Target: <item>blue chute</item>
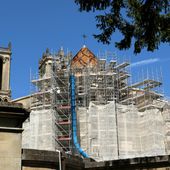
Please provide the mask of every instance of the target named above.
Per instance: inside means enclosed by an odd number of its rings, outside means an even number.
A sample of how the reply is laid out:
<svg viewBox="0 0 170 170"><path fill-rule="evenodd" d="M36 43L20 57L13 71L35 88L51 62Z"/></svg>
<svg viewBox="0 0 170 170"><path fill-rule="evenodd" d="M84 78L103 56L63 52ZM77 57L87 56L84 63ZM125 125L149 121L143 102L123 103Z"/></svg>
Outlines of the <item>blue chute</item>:
<svg viewBox="0 0 170 170"><path fill-rule="evenodd" d="M77 151L84 157L86 158L90 158L89 157L83 150L80 146L79 142L78 144L77 133L77 122L76 109L76 105L75 90L75 77L76 76L72 75L70 77L71 94L71 106L72 122L72 134L73 142Z"/></svg>

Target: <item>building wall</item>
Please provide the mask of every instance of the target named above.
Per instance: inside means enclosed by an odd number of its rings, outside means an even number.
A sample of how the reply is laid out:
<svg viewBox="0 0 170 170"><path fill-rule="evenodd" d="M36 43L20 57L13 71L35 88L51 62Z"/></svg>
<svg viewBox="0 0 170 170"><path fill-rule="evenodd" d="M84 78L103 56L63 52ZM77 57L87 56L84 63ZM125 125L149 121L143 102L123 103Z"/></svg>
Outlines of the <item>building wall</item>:
<svg viewBox="0 0 170 170"><path fill-rule="evenodd" d="M21 133L0 132L0 169L7 170L20 170L21 168Z"/></svg>
<svg viewBox="0 0 170 170"><path fill-rule="evenodd" d="M30 95L28 96L24 96L24 97L13 100L11 101L17 103L22 103L24 108L29 109L30 109L31 105L30 106L31 102L31 96Z"/></svg>
<svg viewBox="0 0 170 170"><path fill-rule="evenodd" d="M22 170L55 170L50 168L45 168L35 167L22 167Z"/></svg>

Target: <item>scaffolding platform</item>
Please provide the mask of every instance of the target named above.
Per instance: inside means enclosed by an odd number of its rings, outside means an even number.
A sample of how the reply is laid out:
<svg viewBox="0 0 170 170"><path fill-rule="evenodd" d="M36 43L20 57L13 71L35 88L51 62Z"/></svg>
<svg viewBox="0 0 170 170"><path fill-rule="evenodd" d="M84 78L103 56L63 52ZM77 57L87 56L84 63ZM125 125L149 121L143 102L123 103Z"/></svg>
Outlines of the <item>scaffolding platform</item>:
<svg viewBox="0 0 170 170"><path fill-rule="evenodd" d="M67 120L63 121L65 120L61 121L57 121L59 122L55 122L60 125L67 125L71 124L71 120L70 122L67 118Z"/></svg>
<svg viewBox="0 0 170 170"><path fill-rule="evenodd" d="M30 81L34 84L39 83L44 83L44 81L50 81L51 79L51 77L43 77L45 78L41 78L32 80Z"/></svg>
<svg viewBox="0 0 170 170"><path fill-rule="evenodd" d="M132 88L135 88L141 86L147 86L143 88L146 90L149 89L162 85L162 83L158 81L149 79L146 79L140 82L134 83L136 84L131 85Z"/></svg>
<svg viewBox="0 0 170 170"><path fill-rule="evenodd" d="M114 68L118 70L122 69L130 65L130 63L128 62L124 62L120 64L115 66Z"/></svg>
<svg viewBox="0 0 170 170"><path fill-rule="evenodd" d="M65 135L66 136L58 136L57 140L60 141L70 141L72 139L70 137Z"/></svg>

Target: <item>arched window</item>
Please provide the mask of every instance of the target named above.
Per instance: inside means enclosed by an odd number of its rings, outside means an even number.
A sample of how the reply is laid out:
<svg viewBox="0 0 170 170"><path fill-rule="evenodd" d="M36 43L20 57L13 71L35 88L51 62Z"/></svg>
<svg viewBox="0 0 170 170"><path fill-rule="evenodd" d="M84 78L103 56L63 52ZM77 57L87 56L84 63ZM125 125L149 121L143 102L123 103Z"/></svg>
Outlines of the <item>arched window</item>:
<svg viewBox="0 0 170 170"><path fill-rule="evenodd" d="M0 57L0 90L2 90L2 78L3 64L3 59L4 58Z"/></svg>

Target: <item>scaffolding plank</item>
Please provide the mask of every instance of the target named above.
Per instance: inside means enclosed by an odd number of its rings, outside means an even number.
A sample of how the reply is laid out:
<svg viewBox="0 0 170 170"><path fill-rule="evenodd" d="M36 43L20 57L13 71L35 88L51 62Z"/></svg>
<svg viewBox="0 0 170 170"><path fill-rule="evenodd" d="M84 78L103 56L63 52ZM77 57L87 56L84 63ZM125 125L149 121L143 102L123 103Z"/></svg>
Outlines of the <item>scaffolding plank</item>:
<svg viewBox="0 0 170 170"><path fill-rule="evenodd" d="M131 88L128 86L126 86L118 90L121 92L122 91L127 91Z"/></svg>
<svg viewBox="0 0 170 170"><path fill-rule="evenodd" d="M56 122L57 124L62 125L69 125L71 123L68 119L67 121L60 121Z"/></svg>
<svg viewBox="0 0 170 170"><path fill-rule="evenodd" d="M125 74L117 78L119 80L123 80L128 78L129 77L131 76L129 74Z"/></svg>
<svg viewBox="0 0 170 170"><path fill-rule="evenodd" d="M62 141L67 141L72 139L68 136L58 136L57 140Z"/></svg>
<svg viewBox="0 0 170 170"><path fill-rule="evenodd" d="M35 79L31 81L33 84L36 83L38 83L49 80L52 78L50 77L45 77L43 78Z"/></svg>
<svg viewBox="0 0 170 170"><path fill-rule="evenodd" d="M132 98L132 96L128 98L121 101L122 104L123 102L123 104L129 101L139 100L141 98L146 96L150 96L154 97L152 96L159 98L163 97L163 95L152 91L153 92L145 92L144 90L144 93L139 95L133 96Z"/></svg>
<svg viewBox="0 0 170 170"><path fill-rule="evenodd" d="M138 82L132 85L131 87L133 88L141 86L148 85L148 87L151 86L156 86L154 87L161 85L162 83L158 81L150 79L146 79L140 82Z"/></svg>
<svg viewBox="0 0 170 170"><path fill-rule="evenodd" d="M124 62L120 64L115 66L114 68L117 69L121 69L126 67L131 64L128 62Z"/></svg>
<svg viewBox="0 0 170 170"><path fill-rule="evenodd" d="M163 84L160 82L153 82L155 83L143 88L145 90L151 89L157 87L157 86L161 86Z"/></svg>
<svg viewBox="0 0 170 170"><path fill-rule="evenodd" d="M30 96L32 96L32 97L37 95L41 95L49 93L53 92L51 91L53 90L48 90L46 91L36 92Z"/></svg>
<svg viewBox="0 0 170 170"><path fill-rule="evenodd" d="M71 108L69 104L68 106L57 106L57 109L70 109Z"/></svg>

